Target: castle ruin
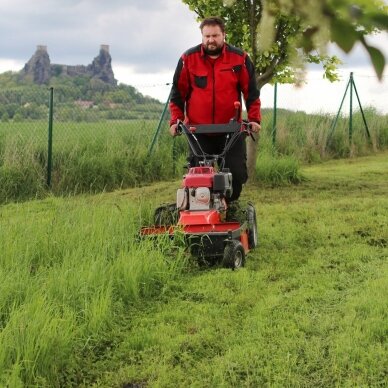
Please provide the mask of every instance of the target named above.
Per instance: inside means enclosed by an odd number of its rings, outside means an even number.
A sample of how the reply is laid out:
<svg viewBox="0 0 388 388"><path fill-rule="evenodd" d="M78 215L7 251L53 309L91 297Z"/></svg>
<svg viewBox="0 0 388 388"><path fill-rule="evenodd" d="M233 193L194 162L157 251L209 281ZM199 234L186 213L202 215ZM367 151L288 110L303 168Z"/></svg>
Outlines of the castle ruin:
<svg viewBox="0 0 388 388"><path fill-rule="evenodd" d="M51 64L46 45L38 45L34 54L26 64L20 73L22 79L28 79L37 84L47 84L52 76L64 76L73 77L83 75L89 76L92 78L100 80L113 86L117 86L117 81L114 77L114 74L111 65L111 57L109 51L109 45L102 44L98 55L93 59L92 63L86 66L84 65L73 65Z"/></svg>

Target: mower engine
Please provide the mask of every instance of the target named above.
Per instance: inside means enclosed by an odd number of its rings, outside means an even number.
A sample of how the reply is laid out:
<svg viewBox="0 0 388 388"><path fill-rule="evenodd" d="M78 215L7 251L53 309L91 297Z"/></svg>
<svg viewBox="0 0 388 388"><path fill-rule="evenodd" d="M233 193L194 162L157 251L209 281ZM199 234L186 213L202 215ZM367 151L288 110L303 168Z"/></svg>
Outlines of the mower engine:
<svg viewBox="0 0 388 388"><path fill-rule="evenodd" d="M194 211L199 210L209 210L213 209L220 212L224 212L226 209L226 198L230 197L232 193L232 174L228 171L216 172L214 168L210 166L204 166L200 167L194 167L190 168L188 174L185 175L183 179L183 187L177 190L177 209Z"/></svg>

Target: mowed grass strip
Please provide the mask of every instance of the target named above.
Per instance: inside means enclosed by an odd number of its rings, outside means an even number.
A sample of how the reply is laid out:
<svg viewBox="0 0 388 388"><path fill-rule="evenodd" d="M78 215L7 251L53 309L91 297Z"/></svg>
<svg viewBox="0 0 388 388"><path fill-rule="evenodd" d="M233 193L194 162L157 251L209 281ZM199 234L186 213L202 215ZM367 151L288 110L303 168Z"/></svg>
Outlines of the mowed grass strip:
<svg viewBox="0 0 388 388"><path fill-rule="evenodd" d="M388 354L387 349L388 223L388 160L385 154L375 157L333 162L302 169L308 181L298 186L271 188L248 186L243 198L253 200L258 211L260 230L260 247L250 254L246 268L235 272L219 268L199 269L179 280L162 296L160 302L147 304L134 318L129 328L119 329L120 341L116 347L105 354L106 358L95 365L95 377L103 373L96 381L96 386L176 386L222 386L226 387L289 386L381 386L385 384Z"/></svg>
<svg viewBox="0 0 388 388"><path fill-rule="evenodd" d="M11 386L236 386L379 386L385 383L387 367L387 324L388 158L386 153L373 157L335 161L303 168L304 183L273 188L260 184L250 184L244 190L243 199L254 201L258 213L260 246L249 255L246 268L239 271L199 267L185 256L180 248L163 241L157 245L139 242L134 238L140 225L149 222L152 209L161 203L173 200L179 182L160 183L152 186L106 194L68 198L54 198L0 207L0 273L0 385Z"/></svg>

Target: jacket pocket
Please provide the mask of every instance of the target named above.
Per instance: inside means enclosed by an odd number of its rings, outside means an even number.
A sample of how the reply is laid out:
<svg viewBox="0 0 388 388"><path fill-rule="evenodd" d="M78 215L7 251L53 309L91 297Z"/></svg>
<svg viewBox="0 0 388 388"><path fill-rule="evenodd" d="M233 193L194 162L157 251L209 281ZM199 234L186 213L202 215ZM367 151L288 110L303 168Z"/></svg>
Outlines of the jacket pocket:
<svg viewBox="0 0 388 388"><path fill-rule="evenodd" d="M194 75L194 81L196 86L200 88L206 88L207 84L207 77L205 74L204 76L198 75Z"/></svg>
<svg viewBox="0 0 388 388"><path fill-rule="evenodd" d="M234 73L240 73L242 68L242 65L236 65L230 68L225 68L220 70L220 72L230 72L230 71Z"/></svg>

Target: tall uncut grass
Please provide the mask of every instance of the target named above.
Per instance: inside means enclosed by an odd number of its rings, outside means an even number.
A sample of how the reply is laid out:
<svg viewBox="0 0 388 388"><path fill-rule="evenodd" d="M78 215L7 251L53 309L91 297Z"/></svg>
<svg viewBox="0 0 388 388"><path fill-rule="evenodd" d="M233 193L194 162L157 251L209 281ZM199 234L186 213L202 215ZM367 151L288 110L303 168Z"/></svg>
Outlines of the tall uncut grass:
<svg viewBox="0 0 388 388"><path fill-rule="evenodd" d="M135 238L140 225L148 221L151 210L146 205L140 210L138 204L129 200L127 205L118 205L113 201L100 201L99 197L89 198L80 198L72 202L61 199L49 198L42 202L9 205L0 209L0 279L0 386L18 387L27 386L49 387L62 385L63 369L70 371L77 367L75 358L71 356L74 352L81 354L103 338L105 332L110 330L115 315L122 313L144 300L159 296L170 280L179 274L185 266L185 259L179 249L174 248L174 262L168 259L168 249L172 248L169 241L161 241L158 246L148 241L139 241Z"/></svg>
<svg viewBox="0 0 388 388"><path fill-rule="evenodd" d="M341 115L334 127L334 116L327 114L307 114L303 112L291 112L280 109L277 116L276 135L275 145L273 141L273 123L269 120L270 112L264 111L263 129L260 135L258 156L256 162L256 168L255 181L273 186L300 183L305 179L299 169L302 164L318 163L329 159L342 158L366 155L388 147L388 115L380 115L371 107L364 111L370 135L369 139L360 111L354 113L352 128L352 143L349 142L349 121L348 117Z"/></svg>
<svg viewBox="0 0 388 388"><path fill-rule="evenodd" d="M54 122L53 149L53 166L51 184L51 191L56 194L94 193L124 187L132 187L167 179L178 178L182 175L181 165L187 148L184 137L173 140L167 133L167 122L163 123L160 133L152 153L148 153L158 122L150 120L110 121L90 123ZM259 142L259 158L257 162L257 177L260 181L274 184L299 181L300 177L298 171L300 163L315 163L332 158L365 155L388 147L388 116L379 115L374 109L366 109L365 113L371 135L370 141L366 136L361 114L357 111L353 118L353 135L351 145L349 141L347 117L340 117L335 130L331 131L334 116L324 114L309 114L282 110L278 111L276 144L272 145L272 111L263 110L263 128ZM15 200L21 200L46 195L47 163L47 122L0 122L0 203Z"/></svg>
<svg viewBox="0 0 388 388"><path fill-rule="evenodd" d="M388 115L379 114L374 108L365 108L364 112L371 138L368 137L360 111L354 111L352 121L352 143L349 143L349 117L345 115L340 115L335 127L333 127L335 116L328 114L308 114L304 112L292 112L280 109L277 116L277 126L276 148L280 155L293 155L300 161L304 163L313 163L328 159L367 155L377 150L385 150L388 146ZM272 123L268 120L265 133L268 137L272 129Z"/></svg>

